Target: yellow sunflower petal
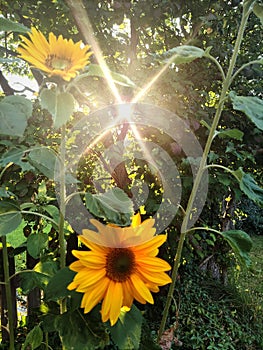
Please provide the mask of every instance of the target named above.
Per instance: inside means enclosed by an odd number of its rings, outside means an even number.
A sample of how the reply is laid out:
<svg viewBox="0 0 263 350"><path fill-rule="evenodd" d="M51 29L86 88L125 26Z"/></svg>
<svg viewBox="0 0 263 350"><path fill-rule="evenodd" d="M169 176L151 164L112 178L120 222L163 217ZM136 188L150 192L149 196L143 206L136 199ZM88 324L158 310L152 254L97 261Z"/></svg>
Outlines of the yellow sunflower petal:
<svg viewBox="0 0 263 350"><path fill-rule="evenodd" d="M132 283L133 290L136 290L141 297L142 298L146 301L152 304L154 303L153 298L149 290L142 280L135 274L133 274L130 278L130 279Z"/></svg>
<svg viewBox="0 0 263 350"><path fill-rule="evenodd" d="M85 295L85 299L83 301L80 307L84 307L84 313L87 313L93 309L104 297L106 291L108 287L110 281L106 278L104 278L101 282L96 284L93 288L88 289L87 292L83 295Z"/></svg>
<svg viewBox="0 0 263 350"><path fill-rule="evenodd" d="M163 271L167 271L171 270L171 266L164 260L157 257L152 257L146 256L148 257L141 257L141 256L136 258L136 261L139 265L145 269L148 269L149 271L156 272Z"/></svg>

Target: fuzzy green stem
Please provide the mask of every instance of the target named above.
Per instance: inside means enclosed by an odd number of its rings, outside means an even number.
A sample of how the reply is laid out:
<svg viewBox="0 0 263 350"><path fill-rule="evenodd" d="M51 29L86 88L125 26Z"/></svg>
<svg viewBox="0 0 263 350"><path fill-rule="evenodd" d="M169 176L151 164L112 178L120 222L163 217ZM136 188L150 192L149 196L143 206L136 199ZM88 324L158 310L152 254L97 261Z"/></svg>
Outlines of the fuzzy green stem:
<svg viewBox="0 0 263 350"><path fill-rule="evenodd" d="M157 341L159 342L165 329L167 319L172 299L177 277L178 271L180 264L183 247L186 235L189 230L188 227L191 214L198 189L201 182L204 170L206 166L208 156L214 136L216 130L223 110L227 94L231 81L231 79L242 40L248 17L249 17L250 11L245 12L244 8L242 17L236 40L234 49L226 76L225 80L223 82L219 102L211 128L208 137L202 157L200 163L199 169L197 173L189 199L184 218L182 224L181 229L181 233L179 241L175 258L174 263L172 274L172 281L170 285L167 297L162 319L160 325Z"/></svg>
<svg viewBox="0 0 263 350"><path fill-rule="evenodd" d="M6 236L2 236L3 257L4 276L5 282L5 286L7 305L8 319L9 339L9 350L13 350L15 349L14 340L14 322L12 306L12 298L10 281L9 270L8 253L7 249Z"/></svg>
<svg viewBox="0 0 263 350"><path fill-rule="evenodd" d="M65 154L66 150L65 139L66 132L65 125L63 125L61 129L61 137L60 160L60 167L59 171L60 171L59 177L60 185L60 206L59 229L59 244L60 264L60 268L63 269L66 265L66 249L64 229L65 217L65 213L66 205L65 207L66 198L65 175ZM66 299L62 299L60 303L60 312L63 313L67 311L66 306Z"/></svg>

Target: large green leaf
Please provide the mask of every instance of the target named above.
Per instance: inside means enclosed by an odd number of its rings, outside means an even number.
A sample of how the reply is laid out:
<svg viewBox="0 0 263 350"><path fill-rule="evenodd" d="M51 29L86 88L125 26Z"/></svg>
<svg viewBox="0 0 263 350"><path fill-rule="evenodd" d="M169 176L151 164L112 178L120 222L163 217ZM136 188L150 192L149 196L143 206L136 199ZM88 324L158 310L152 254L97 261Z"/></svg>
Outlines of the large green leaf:
<svg viewBox="0 0 263 350"><path fill-rule="evenodd" d="M13 248L17 248L26 242L26 238L24 234L23 229L26 225L25 221L23 220L21 223L15 230L8 234L6 239L7 241Z"/></svg>
<svg viewBox="0 0 263 350"><path fill-rule="evenodd" d="M164 57L170 61L170 59L173 63L177 64L180 64L189 63L198 58L201 58L205 56L205 51L202 49L198 47L186 45L183 45L176 47L169 50L165 52Z"/></svg>
<svg viewBox="0 0 263 350"><path fill-rule="evenodd" d="M237 96L235 92L231 91L229 94L233 104L233 108L240 111L244 112L251 121L261 130L263 130L263 100L256 97L250 96Z"/></svg>
<svg viewBox="0 0 263 350"><path fill-rule="evenodd" d="M44 233L33 233L31 234L30 234L27 240L27 248L28 252L32 257L36 259L39 258L40 254L47 248L48 240L48 235Z"/></svg>
<svg viewBox="0 0 263 350"><path fill-rule="evenodd" d="M130 223L130 219L133 214L133 204L131 200L125 192L119 188L115 188L107 191L108 192L93 195L88 192L85 197L86 201L86 206L93 215L100 217L104 219L109 222L121 225L126 225Z"/></svg>
<svg viewBox="0 0 263 350"><path fill-rule="evenodd" d="M76 273L68 268L69 267L65 267L57 272L51 279L48 284L46 288L45 294L45 298L47 301L54 300L52 301L57 301L60 299L70 295L72 292L67 289L67 286L72 282L74 277Z"/></svg>
<svg viewBox="0 0 263 350"><path fill-rule="evenodd" d="M5 235L13 231L21 224L22 220L22 216L20 212L20 209L15 202L12 202L7 200L3 200L1 201L0 202L0 236Z"/></svg>
<svg viewBox="0 0 263 350"><path fill-rule="evenodd" d="M236 256L240 261L243 266L249 267L251 263L250 256L249 258L249 253L252 247L252 241L250 237L246 232L239 230L228 230L230 231L225 231L221 233L222 235L227 241L231 247Z"/></svg>
<svg viewBox="0 0 263 350"><path fill-rule="evenodd" d="M42 108L46 109L51 113L53 120L54 126L56 129L59 128L67 122L70 118L74 110L75 101L73 96L67 92L59 92L46 88L41 91L40 96L40 101Z"/></svg>
<svg viewBox="0 0 263 350"><path fill-rule="evenodd" d="M4 102L12 105L24 114L27 118L28 119L32 114L33 108L32 103L33 102L28 99L22 96L18 95L10 96L8 96L3 99Z"/></svg>
<svg viewBox="0 0 263 350"><path fill-rule="evenodd" d="M3 17L0 17L0 31L4 31L9 32L9 31L16 32L25 33L29 32L29 29L25 26L19 23L15 22L14 22Z"/></svg>
<svg viewBox="0 0 263 350"><path fill-rule="evenodd" d="M236 129L228 129L217 131L215 132L215 136L220 136L218 137L223 138L227 137L232 138L237 140L242 141L244 133L238 129L234 128Z"/></svg>
<svg viewBox="0 0 263 350"><path fill-rule="evenodd" d="M110 332L113 339L115 343L119 349L139 349L141 336L142 320L143 320L142 315L134 304L129 312L122 312L117 322L114 326L110 328Z"/></svg>
<svg viewBox="0 0 263 350"><path fill-rule="evenodd" d="M60 161L58 157L55 152L51 149L46 147L41 147L43 148L36 148L30 151L28 158L30 163L37 169L47 177L54 180L59 181L59 179L57 173ZM69 183L75 183L79 181L70 174L66 174L66 182Z"/></svg>
<svg viewBox="0 0 263 350"><path fill-rule="evenodd" d="M47 274L38 272L34 270L30 271L26 270L28 271L22 271L20 274L20 286L24 294L27 294L35 288L37 287L41 289L45 289L45 288L48 283L50 279L50 278Z"/></svg>
<svg viewBox="0 0 263 350"><path fill-rule="evenodd" d="M96 324L92 324L88 316L84 315L79 311L69 312L63 314L56 317L55 324L56 329L59 333L63 347L63 349L85 350L104 349L108 342L108 337L104 329L95 329L94 331L94 326L99 326Z"/></svg>
<svg viewBox="0 0 263 350"><path fill-rule="evenodd" d="M43 340L43 334L42 330L39 325L36 325L27 335L25 342L22 347L22 350L26 350L29 349L33 350L39 347L41 344Z"/></svg>
<svg viewBox="0 0 263 350"><path fill-rule="evenodd" d="M1 100L0 105L0 134L4 135L20 137L24 135L23 134L27 125L27 119L31 116L32 112L32 102L24 97L20 96L8 96Z"/></svg>
<svg viewBox="0 0 263 350"><path fill-rule="evenodd" d="M0 160L0 167L5 167L7 164L12 163L16 164L21 167L22 171L28 171L34 169L34 168L27 160L26 161L24 156L27 149L26 148L21 146L22 147L14 147L5 152Z"/></svg>
<svg viewBox="0 0 263 350"><path fill-rule="evenodd" d="M250 174L245 173L242 169L243 168L239 168L239 169L233 172L233 174L239 181L239 185L242 192L244 193L252 200L257 204L262 207L263 207L263 189L260 187L258 185L254 179Z"/></svg>
<svg viewBox="0 0 263 350"><path fill-rule="evenodd" d="M135 85L129 78L124 75L114 72L110 71L110 74L114 82L120 85L130 87L135 87ZM94 76L106 78L104 72L100 66L96 64L90 64L87 69L89 70L86 73L85 71L85 76Z"/></svg>
<svg viewBox="0 0 263 350"><path fill-rule="evenodd" d="M25 115L20 111L16 109L12 104L6 103L2 101L0 104L0 134L4 135L21 137L23 134L27 125L27 119Z"/></svg>
<svg viewBox="0 0 263 350"><path fill-rule="evenodd" d="M257 3L256 3L253 8L253 11L255 14L260 20L262 25L263 25L263 4Z"/></svg>

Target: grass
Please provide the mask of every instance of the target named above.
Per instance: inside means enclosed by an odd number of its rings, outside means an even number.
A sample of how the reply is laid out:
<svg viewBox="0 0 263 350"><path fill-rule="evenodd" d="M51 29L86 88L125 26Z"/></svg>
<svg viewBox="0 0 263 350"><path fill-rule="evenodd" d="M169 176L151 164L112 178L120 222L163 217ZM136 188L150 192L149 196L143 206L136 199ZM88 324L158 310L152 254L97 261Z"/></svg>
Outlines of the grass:
<svg viewBox="0 0 263 350"><path fill-rule="evenodd" d="M236 282L238 288L242 294L247 293L255 307L261 314L263 310L263 261L262 257L263 249L263 236L254 236L252 238L253 242L253 246L250 255L252 263L250 270L242 270L239 274Z"/></svg>

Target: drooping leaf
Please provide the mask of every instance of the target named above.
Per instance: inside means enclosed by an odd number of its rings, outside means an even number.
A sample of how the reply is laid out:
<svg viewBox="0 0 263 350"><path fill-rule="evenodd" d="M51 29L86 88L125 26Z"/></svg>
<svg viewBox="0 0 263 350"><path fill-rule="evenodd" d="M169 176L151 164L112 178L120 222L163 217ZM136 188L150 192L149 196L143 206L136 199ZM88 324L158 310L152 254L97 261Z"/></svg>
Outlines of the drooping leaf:
<svg viewBox="0 0 263 350"><path fill-rule="evenodd" d="M263 4L257 3L256 2L253 8L253 11L256 16L260 19L262 26L263 24Z"/></svg>
<svg viewBox="0 0 263 350"><path fill-rule="evenodd" d="M6 103L8 103L12 105L18 110L22 112L26 117L28 119L32 114L33 108L32 103L33 102L28 99L22 96L17 95L7 96L2 100Z"/></svg>
<svg viewBox="0 0 263 350"><path fill-rule="evenodd" d="M257 204L262 207L263 207L263 189L260 187L258 185L254 179L250 174L245 173L242 169L243 168L239 168L239 169L233 172L233 174L239 181L239 185L242 192L244 193L252 200Z"/></svg>
<svg viewBox="0 0 263 350"><path fill-rule="evenodd" d="M48 110L51 114L53 119L54 127L58 129L68 121L74 110L75 101L73 97L70 93L66 92L58 92L55 90L51 90L46 88L41 91L40 96L40 102L42 107Z"/></svg>
<svg viewBox="0 0 263 350"><path fill-rule="evenodd" d="M233 91L229 93L229 95L233 104L233 108L240 111L244 112L251 121L261 130L263 130L263 100L258 98L259 97L247 96L237 96Z"/></svg>
<svg viewBox="0 0 263 350"><path fill-rule="evenodd" d="M59 181L58 171L59 165L60 162L58 157L52 149L45 147L39 148L39 147L30 151L28 158L30 163L47 177L54 180ZM66 182L69 183L75 183L79 181L70 174L66 174Z"/></svg>
<svg viewBox="0 0 263 350"><path fill-rule="evenodd" d="M222 235L227 241L231 247L236 256L240 261L243 266L249 267L251 263L250 256L249 258L249 253L252 247L252 241L250 237L246 232L239 230L228 230L230 231L225 231L221 233Z"/></svg>
<svg viewBox="0 0 263 350"><path fill-rule="evenodd" d="M112 78L115 83L124 86L131 87L135 87L135 85L129 78L124 75L114 72L110 71L110 74ZM91 64L88 66L88 70L89 71L85 72L85 76L94 76L106 78L102 68L99 65L95 64Z"/></svg>
<svg viewBox="0 0 263 350"><path fill-rule="evenodd" d="M51 279L48 284L46 288L45 297L46 300L49 301L51 300L56 301L67 296L71 294L72 292L67 289L67 286L72 282L74 277L76 273L68 268L69 267L65 267L57 272Z"/></svg>
<svg viewBox="0 0 263 350"><path fill-rule="evenodd" d="M164 55L166 59L176 64L180 64L189 63L198 58L201 58L205 56L205 51L202 49L198 47L186 45L182 45L177 47L176 47L166 51Z"/></svg>
<svg viewBox="0 0 263 350"><path fill-rule="evenodd" d="M0 104L0 134L4 135L21 137L23 134L27 125L27 118L22 112L17 110L14 106L8 103L6 103L2 101Z"/></svg>
<svg viewBox="0 0 263 350"><path fill-rule="evenodd" d="M12 202L7 200L3 200L1 201L0 202L0 236L5 235L13 231L21 224L22 220L22 216L20 212L20 209L15 202Z"/></svg>
<svg viewBox="0 0 263 350"><path fill-rule="evenodd" d="M109 222L122 225L126 225L130 223L130 219L133 213L133 204L131 200L125 192L119 188L115 188L107 191L108 192L93 195L89 193L86 194L86 206L90 211L94 215L102 218Z"/></svg>
<svg viewBox="0 0 263 350"><path fill-rule="evenodd" d="M1 100L0 105L0 134L4 135L20 137L24 135L23 134L27 125L27 119L31 116L32 112L32 102L24 97L20 96L8 96Z"/></svg>
<svg viewBox="0 0 263 350"><path fill-rule="evenodd" d="M22 347L22 350L30 349L33 350L39 347L41 344L43 340L43 334L42 330L39 325L36 325L27 335L25 342Z"/></svg>
<svg viewBox="0 0 263 350"><path fill-rule="evenodd" d="M54 179L55 177L55 166L57 161L58 163L58 159L54 151L46 147L41 147L43 148L36 148L31 151L30 152L28 158L30 163L37 169L50 179Z"/></svg>
<svg viewBox="0 0 263 350"><path fill-rule="evenodd" d="M56 317L55 321L55 325L56 329L59 333L63 347L63 349L86 350L103 349L108 343L108 337L105 331L101 325L101 329L99 329L97 324L93 324L86 315L83 315L79 310L74 312L67 312L63 314ZM94 326L97 326L96 328L94 331Z"/></svg>
<svg viewBox="0 0 263 350"><path fill-rule="evenodd" d="M30 31L27 27L19 23L15 22L12 21L3 17L0 17L0 31L4 31L8 32L10 31L15 32L26 33Z"/></svg>
<svg viewBox="0 0 263 350"><path fill-rule="evenodd" d="M243 132L238 129L234 128L236 129L229 129L217 131L215 132L215 136L220 136L218 137L223 138L227 137L232 138L237 140L242 141L244 134Z"/></svg>
<svg viewBox="0 0 263 350"><path fill-rule="evenodd" d="M8 149L8 151L4 153L1 159L0 160L0 166L3 167L10 163L13 163L21 167L22 171L28 171L34 169L34 168L29 162L24 159L25 151L26 153L26 148L22 147L15 147Z"/></svg>
<svg viewBox="0 0 263 350"><path fill-rule="evenodd" d="M23 228L24 228L26 224L25 221L22 221L20 225L13 231L8 234L6 239L9 244L14 248L18 248L20 246L26 241L26 237L24 235Z"/></svg>
<svg viewBox="0 0 263 350"><path fill-rule="evenodd" d="M47 248L48 240L48 235L44 233L33 233L31 234L30 234L27 240L27 248L28 252L32 257L36 259L40 257L41 252Z"/></svg>
<svg viewBox="0 0 263 350"><path fill-rule="evenodd" d="M48 283L50 279L50 278L47 274L38 272L33 270L32 271L28 271L20 273L20 286L24 294L27 294L32 290L37 287L41 289L45 289L45 288Z"/></svg>
<svg viewBox="0 0 263 350"><path fill-rule="evenodd" d="M120 316L117 322L114 326L110 328L110 332L115 344L121 349L139 349L141 336L142 326L142 322L143 318L141 313L135 305L133 305L130 311L126 312L122 311Z"/></svg>

